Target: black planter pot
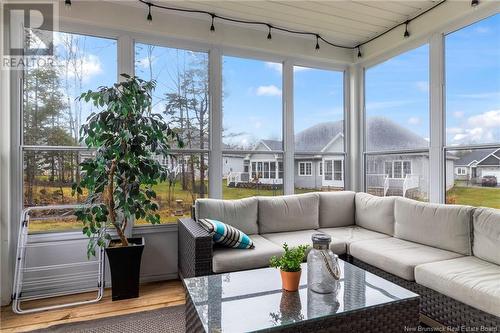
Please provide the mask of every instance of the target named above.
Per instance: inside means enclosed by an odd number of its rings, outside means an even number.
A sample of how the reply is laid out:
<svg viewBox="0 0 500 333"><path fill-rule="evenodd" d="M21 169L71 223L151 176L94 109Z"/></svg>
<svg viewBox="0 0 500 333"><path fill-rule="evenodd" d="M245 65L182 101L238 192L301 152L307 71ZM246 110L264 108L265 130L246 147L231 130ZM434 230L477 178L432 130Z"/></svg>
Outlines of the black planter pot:
<svg viewBox="0 0 500 333"><path fill-rule="evenodd" d="M128 238L129 243L129 247L107 247L105 250L107 254L110 266L112 285L112 301L133 298L137 298L139 295L139 279L142 253L144 248L144 238Z"/></svg>

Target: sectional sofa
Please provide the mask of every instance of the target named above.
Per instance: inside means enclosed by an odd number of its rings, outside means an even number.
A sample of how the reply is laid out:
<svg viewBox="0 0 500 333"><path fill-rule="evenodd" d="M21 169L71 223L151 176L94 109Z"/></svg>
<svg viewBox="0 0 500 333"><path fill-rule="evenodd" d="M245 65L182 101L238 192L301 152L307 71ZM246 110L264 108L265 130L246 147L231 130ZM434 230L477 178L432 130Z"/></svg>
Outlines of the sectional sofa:
<svg viewBox="0 0 500 333"><path fill-rule="evenodd" d="M292 246L311 243L311 235L316 232L322 232L332 236L331 250L344 259L421 295L421 319L428 324L456 327L500 327L500 210L474 207L425 203L399 197L378 197L367 194L345 191L340 192L325 192L275 197L257 197L235 200L200 199L196 201L192 219L179 219L179 272L183 277L187 277L266 267L270 257L282 253L281 245L285 242ZM211 237L195 220L201 218L209 218L221 220L247 233L254 240L255 248L248 250L221 248L213 245Z"/></svg>

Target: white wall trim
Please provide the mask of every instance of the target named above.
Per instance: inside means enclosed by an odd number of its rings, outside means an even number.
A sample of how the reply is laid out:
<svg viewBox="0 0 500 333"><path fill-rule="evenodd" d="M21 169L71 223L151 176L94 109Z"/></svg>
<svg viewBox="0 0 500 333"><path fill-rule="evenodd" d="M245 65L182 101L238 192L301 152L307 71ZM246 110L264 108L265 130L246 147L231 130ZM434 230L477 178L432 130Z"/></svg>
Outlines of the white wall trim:
<svg viewBox="0 0 500 333"><path fill-rule="evenodd" d="M282 78L283 82L283 94L282 98L283 116L283 124L284 154L283 158L284 164L284 177L283 194L288 195L294 193L294 170L295 166L294 155L295 151L294 114L294 108L293 104L294 100L293 91L293 84L294 76L293 63L290 61L285 61L283 64Z"/></svg>

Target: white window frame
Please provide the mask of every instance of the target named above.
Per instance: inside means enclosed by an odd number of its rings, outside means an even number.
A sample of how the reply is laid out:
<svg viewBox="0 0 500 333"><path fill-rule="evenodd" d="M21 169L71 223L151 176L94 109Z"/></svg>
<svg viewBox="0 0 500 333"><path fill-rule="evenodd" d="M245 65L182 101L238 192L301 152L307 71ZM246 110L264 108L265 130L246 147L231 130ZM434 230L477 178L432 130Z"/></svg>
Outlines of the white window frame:
<svg viewBox="0 0 500 333"><path fill-rule="evenodd" d="M301 176L311 176L313 175L312 170L312 162L310 161L301 161L303 162L299 162L298 169L298 175ZM302 167L304 167L303 171L302 168Z"/></svg>
<svg viewBox="0 0 500 333"><path fill-rule="evenodd" d="M455 168L456 172L456 175L462 176L467 175L467 168L465 167L457 167Z"/></svg>

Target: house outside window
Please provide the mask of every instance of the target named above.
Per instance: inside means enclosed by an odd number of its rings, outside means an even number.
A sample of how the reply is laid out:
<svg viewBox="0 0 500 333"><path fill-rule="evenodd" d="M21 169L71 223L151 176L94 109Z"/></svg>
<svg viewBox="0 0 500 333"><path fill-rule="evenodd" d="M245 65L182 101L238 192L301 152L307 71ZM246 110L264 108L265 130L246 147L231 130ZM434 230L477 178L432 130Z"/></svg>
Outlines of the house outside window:
<svg viewBox="0 0 500 333"><path fill-rule="evenodd" d="M467 173L467 169L464 167L457 167L456 170L456 174L459 175L466 175Z"/></svg>
<svg viewBox="0 0 500 333"><path fill-rule="evenodd" d="M429 200L429 136L430 131L429 92L429 45L425 44L419 47L400 54L381 63L365 69L364 91L365 95L365 139L364 143L365 191L371 194L382 196L403 196L413 199L425 201Z"/></svg>

